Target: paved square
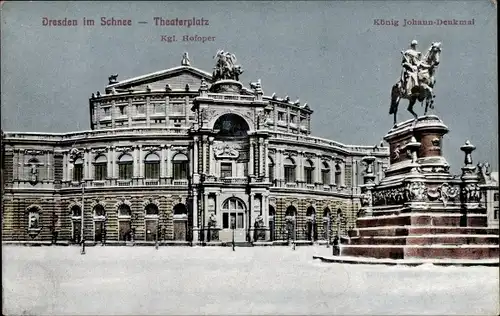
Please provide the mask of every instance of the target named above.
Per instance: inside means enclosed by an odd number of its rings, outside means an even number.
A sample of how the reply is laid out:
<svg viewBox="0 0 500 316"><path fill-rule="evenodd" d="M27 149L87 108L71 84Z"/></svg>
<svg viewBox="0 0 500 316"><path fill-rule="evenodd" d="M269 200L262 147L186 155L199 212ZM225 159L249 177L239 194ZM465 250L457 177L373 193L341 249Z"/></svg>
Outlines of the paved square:
<svg viewBox="0 0 500 316"><path fill-rule="evenodd" d="M217 315L268 314L379 315L426 314L495 315L499 313L499 269L489 267L437 267L430 265L414 267L327 264L312 259L312 255L328 255L331 250L324 247L297 247L295 251L288 247L269 247L237 248L233 253L230 247L164 247L157 250L153 247L87 247L87 255L80 255L78 247L21 247L3 246L3 315L91 315L102 314L127 315L206 314Z"/></svg>

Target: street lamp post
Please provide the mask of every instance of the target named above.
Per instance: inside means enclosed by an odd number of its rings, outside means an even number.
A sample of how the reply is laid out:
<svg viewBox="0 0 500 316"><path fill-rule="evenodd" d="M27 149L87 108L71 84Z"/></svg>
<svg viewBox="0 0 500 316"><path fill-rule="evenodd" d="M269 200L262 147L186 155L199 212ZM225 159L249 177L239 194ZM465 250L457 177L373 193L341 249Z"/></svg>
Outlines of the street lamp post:
<svg viewBox="0 0 500 316"><path fill-rule="evenodd" d="M82 199L81 222L81 240L82 246L81 251L81 255L84 255L85 253L84 226L84 194L85 182L83 181L81 182L82 192Z"/></svg>
<svg viewBox="0 0 500 316"><path fill-rule="evenodd" d="M234 216L232 216L231 219L232 235L232 250L235 251L235 225L236 220Z"/></svg>
<svg viewBox="0 0 500 316"><path fill-rule="evenodd" d="M292 220L293 224L293 245L292 249L295 250L296 246L296 220L294 216Z"/></svg>
<svg viewBox="0 0 500 316"><path fill-rule="evenodd" d="M332 247L333 254L334 256L338 256L340 253L340 214L338 211L337 216L337 229L336 234Z"/></svg>
<svg viewBox="0 0 500 316"><path fill-rule="evenodd" d="M331 223L331 219L329 215L327 218L327 222L326 239L326 248L329 248L330 244L330 235Z"/></svg>

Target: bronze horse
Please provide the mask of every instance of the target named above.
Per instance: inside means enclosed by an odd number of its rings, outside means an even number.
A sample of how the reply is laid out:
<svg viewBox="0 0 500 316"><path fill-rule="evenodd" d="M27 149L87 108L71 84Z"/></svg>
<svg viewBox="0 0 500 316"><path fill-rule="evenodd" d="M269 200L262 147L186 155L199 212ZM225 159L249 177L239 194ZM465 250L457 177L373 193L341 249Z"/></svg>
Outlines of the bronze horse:
<svg viewBox="0 0 500 316"><path fill-rule="evenodd" d="M394 124L397 124L397 116L398 106L401 99L409 99L409 104L407 110L413 115L415 119L419 116L413 111L413 107L417 100L422 103L425 99L426 103L424 114L425 116L429 108L433 110L434 106L433 104L435 96L433 93L433 89L435 85L435 71L440 62L441 42L434 42L431 46L423 58L420 66L419 66L417 75L418 81L418 85L412 86L409 93L404 93L402 78L393 86L391 92L391 104L389 114L394 114Z"/></svg>

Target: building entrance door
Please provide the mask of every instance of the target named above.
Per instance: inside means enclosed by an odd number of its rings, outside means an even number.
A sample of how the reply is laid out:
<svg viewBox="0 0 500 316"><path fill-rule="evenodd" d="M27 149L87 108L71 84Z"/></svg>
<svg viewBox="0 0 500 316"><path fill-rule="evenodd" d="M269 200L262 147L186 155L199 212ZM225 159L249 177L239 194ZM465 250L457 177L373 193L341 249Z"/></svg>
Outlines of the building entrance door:
<svg viewBox="0 0 500 316"><path fill-rule="evenodd" d="M246 226L247 228L246 217L247 213L245 205L243 201L235 197L227 199L222 206L222 230L219 236L220 240L227 242L232 241L233 233L235 242L245 242L247 234Z"/></svg>

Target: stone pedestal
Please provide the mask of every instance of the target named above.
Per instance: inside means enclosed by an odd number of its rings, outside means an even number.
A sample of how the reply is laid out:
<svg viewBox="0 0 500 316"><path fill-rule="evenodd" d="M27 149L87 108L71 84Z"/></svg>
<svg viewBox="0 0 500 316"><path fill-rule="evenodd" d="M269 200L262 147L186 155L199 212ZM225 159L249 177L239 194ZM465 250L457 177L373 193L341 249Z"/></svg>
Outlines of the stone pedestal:
<svg viewBox="0 0 500 316"><path fill-rule="evenodd" d="M416 258L465 259L499 258L499 241L498 230L487 228L486 206L480 204L480 193L477 186L478 178L472 163L471 152L476 148L467 142L461 149L466 153L465 166L461 177L454 176L449 173L449 165L442 155L442 140L448 129L437 116L432 115L401 123L393 127L384 138L390 145L390 165L380 183L369 188L370 194L364 196L366 205L370 207L370 212L363 212L357 220L357 227L349 232L350 239L348 244L342 245L341 256L352 256L399 259Z"/></svg>

